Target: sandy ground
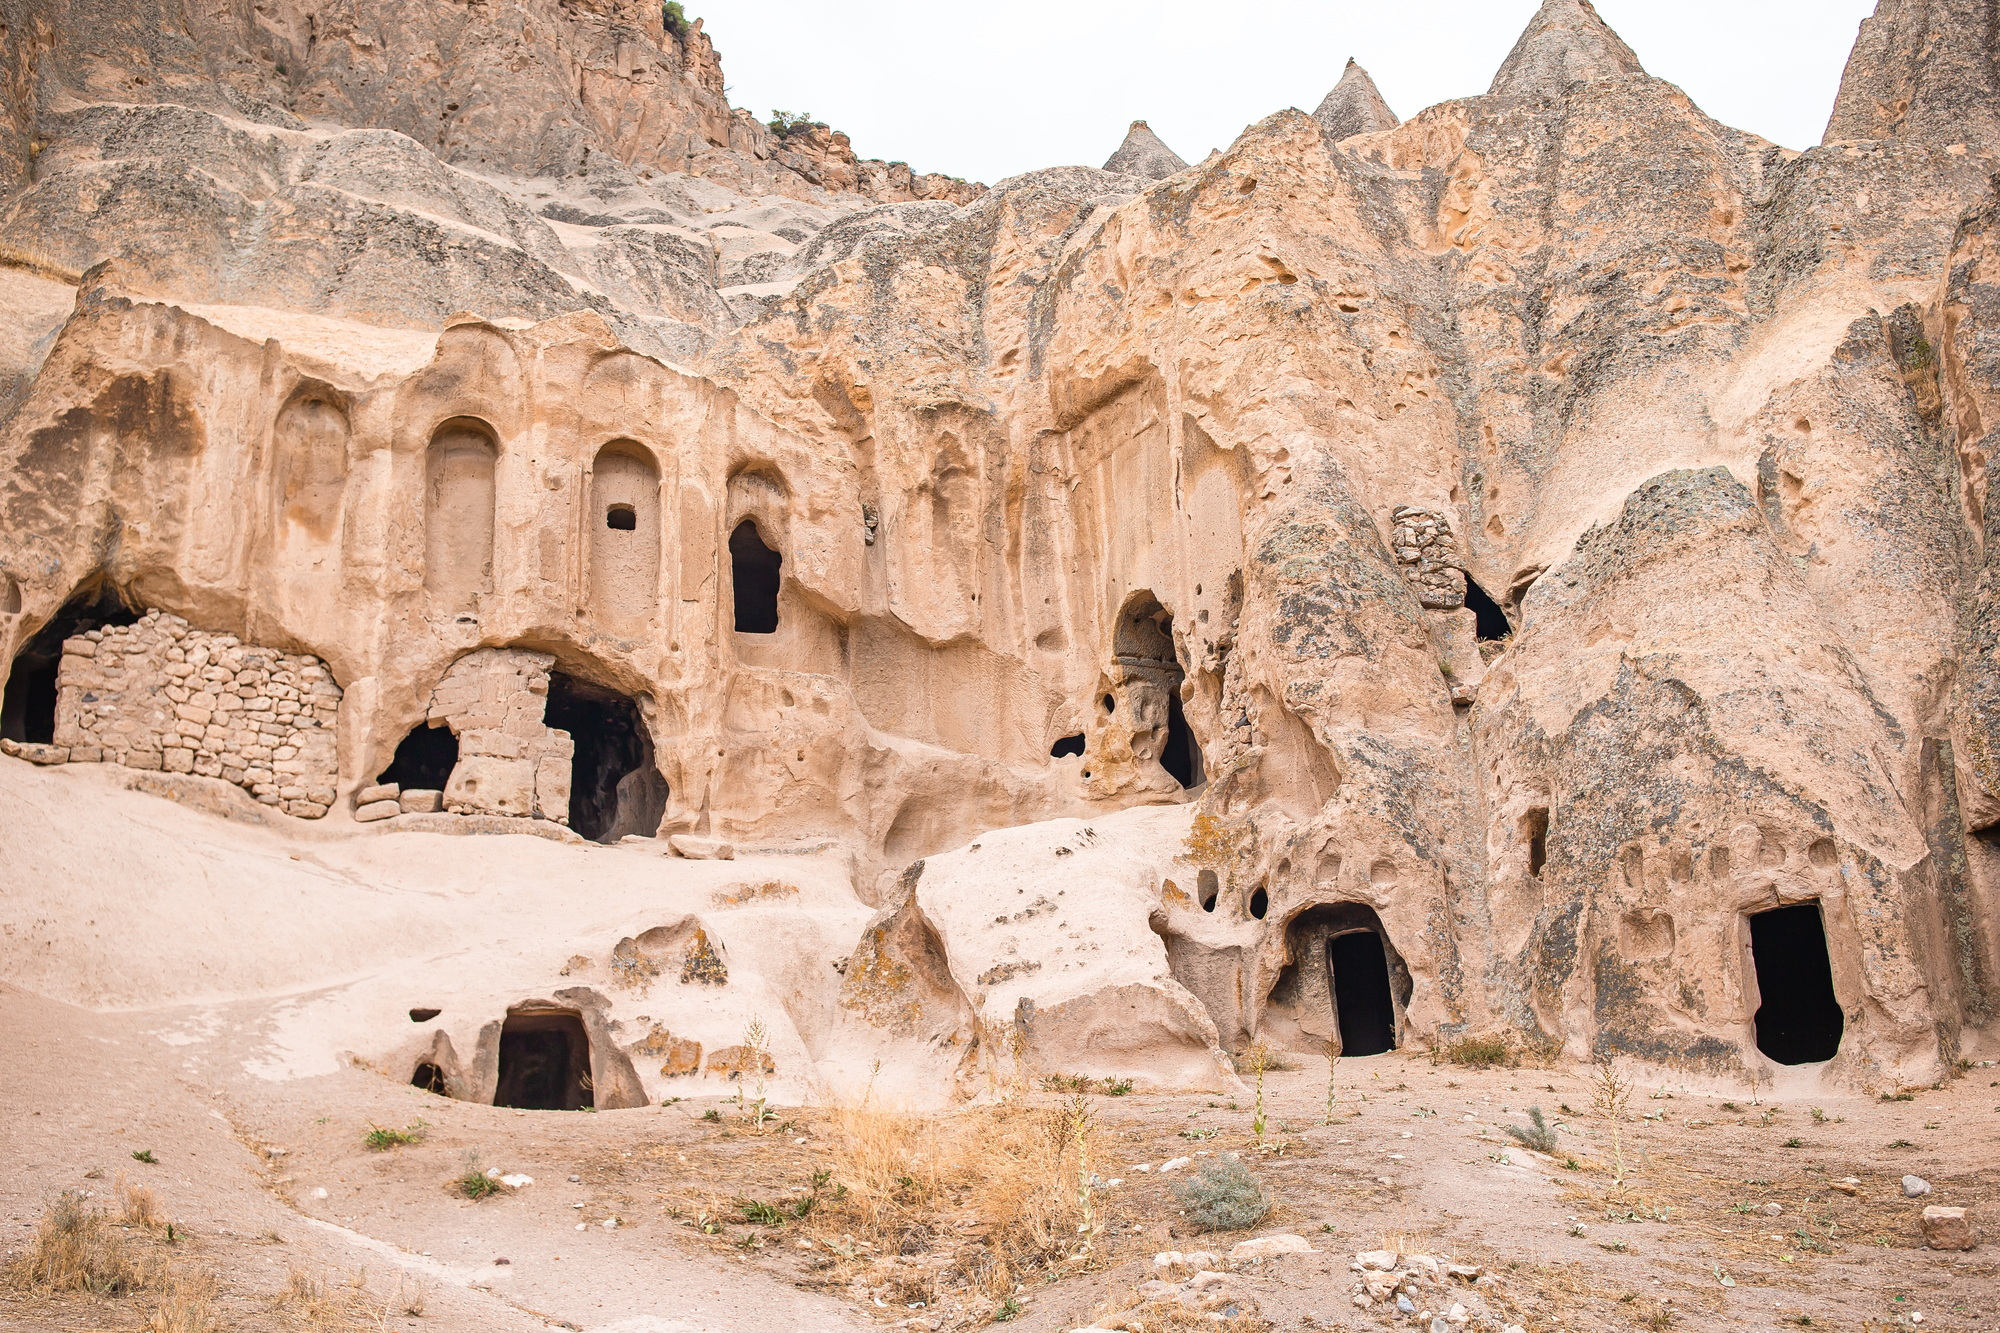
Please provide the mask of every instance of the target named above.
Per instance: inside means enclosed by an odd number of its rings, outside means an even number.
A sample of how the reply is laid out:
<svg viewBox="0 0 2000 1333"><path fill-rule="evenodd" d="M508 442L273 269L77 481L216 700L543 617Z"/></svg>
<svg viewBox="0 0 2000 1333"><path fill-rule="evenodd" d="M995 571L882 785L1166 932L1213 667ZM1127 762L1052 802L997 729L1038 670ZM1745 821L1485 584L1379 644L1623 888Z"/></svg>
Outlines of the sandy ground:
<svg viewBox="0 0 2000 1333"><path fill-rule="evenodd" d="M645 1333L986 1326L995 1297L954 1278L979 1233L977 1190L905 1255L835 1263L802 1223L751 1224L742 1203L797 1195L839 1147L823 1102L781 1091L773 1125L750 1127L716 1096L614 1113L523 1112L451 1101L307 1048L341 1035L334 1019L301 1020L328 993L379 1006L399 1002L381 979L412 960L456 955L477 892L499 971L569 948L553 920L607 936L637 901L703 890L714 867L678 867L697 878L662 881L659 857L516 838L409 839L421 855L399 863L389 839L329 827L308 843L118 788L103 775L39 774L0 759L0 964L0 1252L19 1252L50 1199L73 1190L108 1208L120 1173L156 1192L176 1226L170 1257L217 1272L223 1328L506 1330L551 1327ZM1378 1246L1478 1265L1491 1279L1436 1294L1492 1330L1881 1328L2000 1330L2000 1069L1982 1066L1902 1102L1788 1086L1775 1092L1674 1082L1638 1086L1622 1129L1623 1183L1587 1069L1468 1069L1400 1053L1337 1064L1330 1121L1326 1062L1308 1057L1266 1077L1267 1133L1253 1134L1253 1100L1204 1094L1091 1095L1105 1228L1089 1259L1022 1283L1010 1327L1046 1333L1100 1323L1141 1304L1157 1251L1227 1248L1247 1236L1296 1233L1317 1251L1235 1266L1221 1283L1232 1330L1419 1327L1353 1306L1355 1254ZM1175 1157L1231 1152L1247 1160L1276 1205L1264 1223L1241 1235L1191 1235L1161 1164ZM52 1296L0 1289L0 1328L122 1331L146 1327L151 1297ZM1917 1220L1925 1203L1971 1206L1985 1243L1965 1254L1922 1249ZM446 1189L474 1163L534 1179L476 1203ZM1535 1105L1561 1126L1555 1155L1532 1154L1504 1134ZM368 1129L424 1122L419 1142L379 1152L363 1146ZM302 1276L347 1295L314 1312L282 1297ZM95 847L58 827L81 811L117 834ZM49 890L51 863L77 878L69 896ZM1904 1174L1929 1180L1929 1198L1904 1197ZM1053 1106L1061 1093L1029 1088L1021 1102ZM174 894L200 922L172 921ZM909 1274L937 1275L919 1294Z"/></svg>

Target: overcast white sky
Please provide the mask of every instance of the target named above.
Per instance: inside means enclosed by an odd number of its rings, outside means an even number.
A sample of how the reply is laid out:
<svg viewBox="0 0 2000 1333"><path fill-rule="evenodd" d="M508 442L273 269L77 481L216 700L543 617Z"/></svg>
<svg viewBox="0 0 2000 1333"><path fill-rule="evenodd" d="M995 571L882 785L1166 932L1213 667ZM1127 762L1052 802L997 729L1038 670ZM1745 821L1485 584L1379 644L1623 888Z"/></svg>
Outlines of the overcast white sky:
<svg viewBox="0 0 2000 1333"><path fill-rule="evenodd" d="M1210 0L984 0L684 0L720 50L732 102L766 118L774 107L807 113L849 133L858 152L990 183L1025 170L1070 163L1100 164L1118 145L1130 120L1143 119L1190 162L1229 144L1244 127L1288 105L1313 110L1352 55L1368 68L1397 114L1406 117L1436 102L1484 92L1539 0L1427 0L1422 6L1383 0ZM1710 115L1794 149L1818 143L1860 21L1875 9L1875 0L1596 0L1598 10L1654 75L1678 83Z"/></svg>

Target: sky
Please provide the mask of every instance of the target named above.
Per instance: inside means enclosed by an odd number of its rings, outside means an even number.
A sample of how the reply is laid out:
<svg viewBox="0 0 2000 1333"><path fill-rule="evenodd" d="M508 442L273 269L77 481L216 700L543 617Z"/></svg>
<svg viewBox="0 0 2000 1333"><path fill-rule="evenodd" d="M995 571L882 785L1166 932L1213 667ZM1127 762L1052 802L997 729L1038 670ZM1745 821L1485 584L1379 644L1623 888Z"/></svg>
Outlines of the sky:
<svg viewBox="0 0 2000 1333"><path fill-rule="evenodd" d="M1350 54L1368 69L1397 115L1405 117L1444 100L1481 93L1538 7L1538 0L1427 0L1419 6L1384 0L1236 0L1198 5L1172 0L1019 0L974 4L941 0L683 0L720 51L731 102L766 119L774 109L806 113L849 134L857 153L990 183L1027 170L1074 163L1099 165L1116 149L1132 119L1143 119L1189 162L1230 144L1245 127L1290 105L1310 112L1338 79ZM1860 21L1874 11L1876 0L1596 0L1598 12L1638 54L1649 73L1678 84L1715 119L1795 149L1818 143Z"/></svg>

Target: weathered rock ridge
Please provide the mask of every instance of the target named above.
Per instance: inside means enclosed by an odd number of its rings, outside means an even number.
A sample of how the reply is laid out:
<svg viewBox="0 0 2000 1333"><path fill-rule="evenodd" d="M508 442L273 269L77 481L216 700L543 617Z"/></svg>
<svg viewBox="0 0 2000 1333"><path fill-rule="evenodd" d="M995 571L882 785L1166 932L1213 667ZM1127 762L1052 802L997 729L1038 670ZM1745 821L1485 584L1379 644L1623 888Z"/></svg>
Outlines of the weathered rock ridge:
<svg viewBox="0 0 2000 1333"><path fill-rule="evenodd" d="M815 882L816 916L789 936L781 894L728 942L786 1002L781 1069L887 1061L972 1094L1033 1068L1218 1085L1254 1039L1355 1053L1485 1032L1574 1060L1612 1054L1723 1079L1834 1078L1882 1089L1935 1080L2000 1034L2000 577L1989 558L2000 289L1986 268L1995 212L1994 0L1886 0L1862 31L1825 144L1795 153L1719 124L1643 66L1585 0L1547 0L1486 92L1397 119L1355 64L1314 115L1280 110L1192 167L1138 123L1104 170L1057 166L972 192L860 163L821 126L777 138L725 104L711 46L619 4L497 5L477 18L422 0L412 8L221 8L188 40L148 9L11 12L3 50L16 84L0 295L16 315L0 405L0 643L8 663L51 664L115 602L326 665L338 690L338 800L312 836L570 823L560 839L676 838L699 856L839 850L853 898ZM692 974L649 1006L644 1092L694 1072L710 981L691 926L632 920L622 933ZM394 783L460 810L350 823L357 793ZM32 748L31 677L9 666L9 739Z"/></svg>

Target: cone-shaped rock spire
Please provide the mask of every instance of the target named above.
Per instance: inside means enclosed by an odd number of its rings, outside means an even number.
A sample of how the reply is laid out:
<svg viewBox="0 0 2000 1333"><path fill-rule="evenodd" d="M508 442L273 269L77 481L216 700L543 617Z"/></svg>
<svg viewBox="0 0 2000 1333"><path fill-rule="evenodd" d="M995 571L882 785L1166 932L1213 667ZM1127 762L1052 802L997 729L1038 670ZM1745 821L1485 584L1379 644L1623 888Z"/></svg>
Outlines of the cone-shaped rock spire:
<svg viewBox="0 0 2000 1333"><path fill-rule="evenodd" d="M1546 97L1556 95L1568 84L1645 72L1636 55L1598 15L1589 0L1546 0L1496 75L1488 95L1516 97Z"/></svg>
<svg viewBox="0 0 2000 1333"><path fill-rule="evenodd" d="M1134 120L1122 145L1104 164L1103 169L1156 180L1163 179L1186 169L1188 164L1158 138L1144 120Z"/></svg>
<svg viewBox="0 0 2000 1333"><path fill-rule="evenodd" d="M2000 147L2000 39L1996 31L1995 0L1880 0L1875 14L1863 22L1845 73L1824 140L1905 138L1938 144L1967 143L1984 147Z"/></svg>
<svg viewBox="0 0 2000 1333"><path fill-rule="evenodd" d="M1363 133L1373 133L1394 128L1401 122L1388 105L1369 75L1356 61L1350 58L1342 77L1313 114L1327 134L1336 140Z"/></svg>

